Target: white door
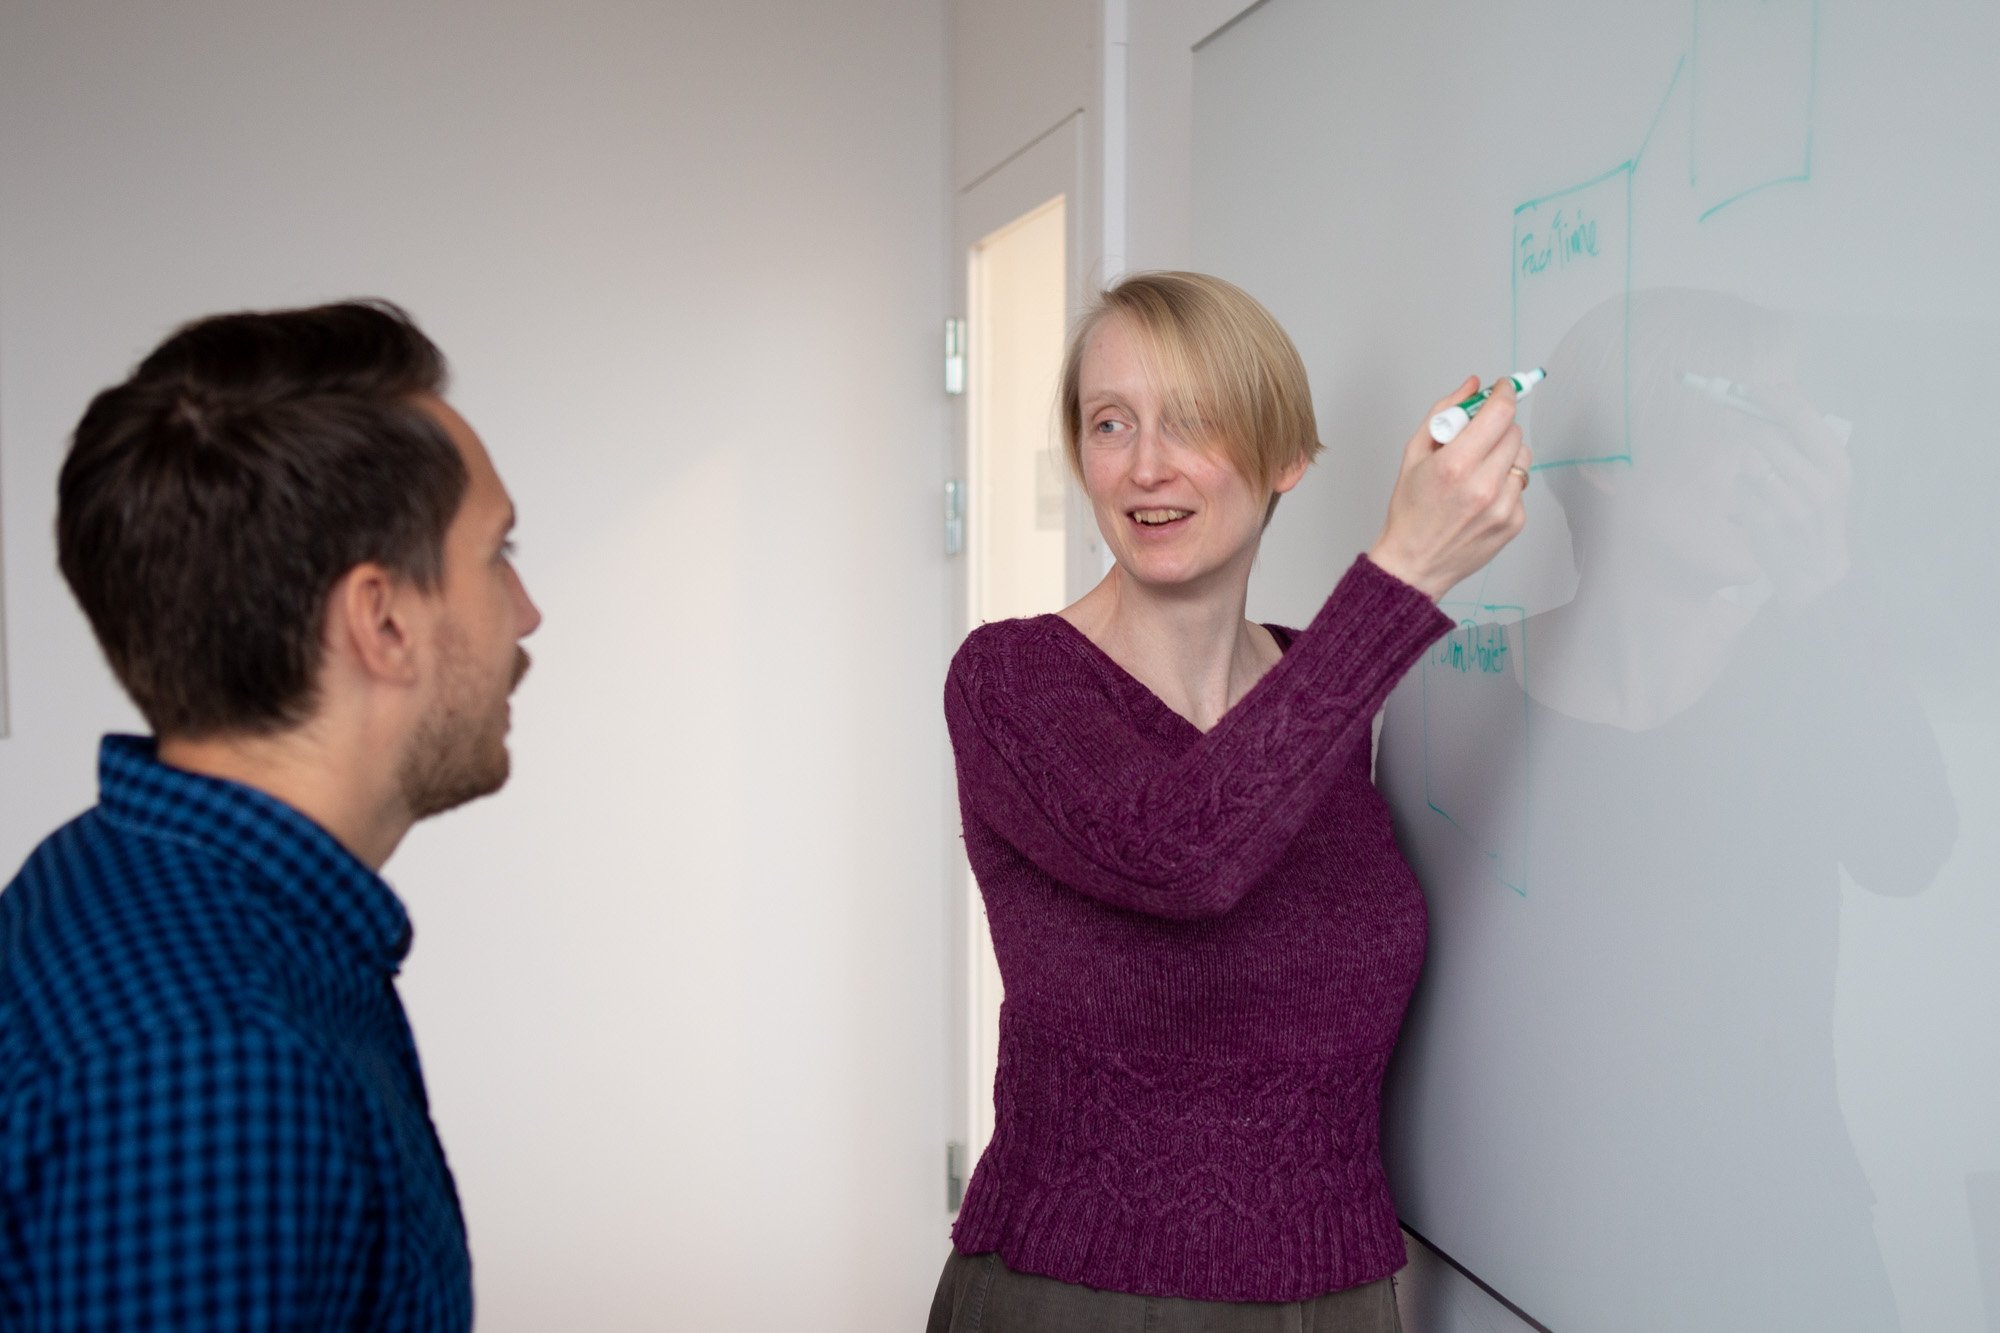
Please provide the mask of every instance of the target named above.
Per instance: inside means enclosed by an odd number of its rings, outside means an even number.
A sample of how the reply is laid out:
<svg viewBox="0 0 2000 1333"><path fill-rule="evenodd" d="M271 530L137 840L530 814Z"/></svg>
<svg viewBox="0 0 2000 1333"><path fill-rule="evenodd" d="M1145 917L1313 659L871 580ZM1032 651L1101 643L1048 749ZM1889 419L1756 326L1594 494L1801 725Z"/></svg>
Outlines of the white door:
<svg viewBox="0 0 2000 1333"><path fill-rule="evenodd" d="M961 192L957 200L955 248L967 327L967 375L955 428L964 484L965 556L952 629L953 648L971 627L987 621L1054 611L1070 602L1103 573L1102 543L1070 480L1058 434L1054 395L1069 324L1085 295L1077 261L1082 163L1081 115L1071 117ZM978 892L960 851L954 861L953 1108L956 1159L967 1173L990 1138L1001 985ZM959 849L955 810L950 845Z"/></svg>

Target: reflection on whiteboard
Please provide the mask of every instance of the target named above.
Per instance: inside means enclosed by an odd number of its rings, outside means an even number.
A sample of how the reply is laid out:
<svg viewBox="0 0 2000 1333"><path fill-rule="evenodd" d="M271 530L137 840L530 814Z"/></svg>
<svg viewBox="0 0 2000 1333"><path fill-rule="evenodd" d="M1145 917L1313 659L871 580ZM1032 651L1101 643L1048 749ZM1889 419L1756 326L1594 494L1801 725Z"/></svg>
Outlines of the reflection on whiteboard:
<svg viewBox="0 0 2000 1333"><path fill-rule="evenodd" d="M1332 464L1286 500L1252 594L1278 617L1309 617L1330 569L1372 539L1394 452L1416 410L1465 373L1548 367L1522 414L1535 459L1527 534L1443 603L1456 625L1395 692L1383 729L1377 776L1432 907L1431 954L1387 1088L1384 1158L1406 1222L1514 1303L1553 1328L2000 1328L2000 1052L1990 1022L2000 1010L2000 697L1991 663L2000 660L2000 448L1977 386L1999 362L2000 90L1981 55L2000 44L2000 10L1976 0L1927 0L1891 9L1830 0L1524 0L1498 32L1470 0L1369 7L1268 0L1196 55L1195 260L1267 300L1307 360ZM1409 89L1471 27L1478 56Z"/></svg>
<svg viewBox="0 0 2000 1333"><path fill-rule="evenodd" d="M1959 818L1937 741L1850 557L1852 472L1843 440L1801 388L1803 339L1793 323L1725 294L1667 289L1635 292L1590 312L1549 358L1550 378L1537 403L1537 441L1580 458L1597 454L1589 441L1631 430L1645 464L1558 468L1537 479L1565 511L1578 583L1570 601L1521 619L1485 606L1426 661L1419 686L1425 802L1467 846L1461 854L1422 834L1412 852L1425 884L1466 883L1473 867L1561 920L1566 944L1489 964L1482 989L1536 1039L1500 1077L1523 1084L1526 1114L1565 1127L1559 1142L1515 1151L1497 1170L1522 1196L1563 1201L1542 1226L1548 1244L1644 1308L1699 1322L1713 1288L1691 1277L1729 1265L1749 1227L1772 1305L1736 1304L1762 1327L1895 1328L1895 1301L1873 1229L1873 1199L1839 1102L1834 1022L1843 886L1902 897L1928 889L1954 846ZM1744 387L1739 407L1686 384L1693 370ZM1464 1070L1443 1097L1501 1095ZM1727 1200L1731 1226L1715 1226L1718 1201Z"/></svg>

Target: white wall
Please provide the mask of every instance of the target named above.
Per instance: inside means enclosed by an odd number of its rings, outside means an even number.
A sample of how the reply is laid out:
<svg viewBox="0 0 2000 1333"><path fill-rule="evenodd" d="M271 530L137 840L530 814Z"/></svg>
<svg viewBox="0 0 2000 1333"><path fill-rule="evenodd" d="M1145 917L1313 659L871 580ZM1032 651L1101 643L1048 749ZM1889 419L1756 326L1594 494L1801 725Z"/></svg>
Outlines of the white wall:
<svg viewBox="0 0 2000 1333"><path fill-rule="evenodd" d="M1132 0L1129 19L1128 123L1131 131L1128 158L1128 249L1131 269L1184 268L1191 262L1193 71L1194 47L1255 5L1248 0Z"/></svg>
<svg viewBox="0 0 2000 1333"><path fill-rule="evenodd" d="M872 1332L919 1322L946 1247L942 1207L944 918L938 816L947 771L938 709L947 580L937 525L946 425L936 354L947 267L946 26L941 0L746 0L728 5L473 3L13 0L0 9L0 473L14 736L0 742L0 865L92 801L95 736L135 725L55 572L50 528L62 440L86 401L181 319L215 310L381 293L407 304L455 362L455 402L482 433L521 507L522 570L547 616L516 711L516 780L503 795L416 831L388 868L419 928L404 988L469 1216L483 1329L760 1329L801 1324Z"/></svg>
<svg viewBox="0 0 2000 1333"><path fill-rule="evenodd" d="M1093 249L1082 270L1093 279L1102 279L1107 255L1117 271L1185 265L1189 246L1193 45L1251 6L1253 0L952 0L953 182L962 189L981 179L1072 113L1086 116L1087 216L1083 232Z"/></svg>
<svg viewBox="0 0 2000 1333"><path fill-rule="evenodd" d="M961 190L994 170L1068 116L1095 104L1101 60L1101 28L1096 0L951 0L953 132L952 181Z"/></svg>

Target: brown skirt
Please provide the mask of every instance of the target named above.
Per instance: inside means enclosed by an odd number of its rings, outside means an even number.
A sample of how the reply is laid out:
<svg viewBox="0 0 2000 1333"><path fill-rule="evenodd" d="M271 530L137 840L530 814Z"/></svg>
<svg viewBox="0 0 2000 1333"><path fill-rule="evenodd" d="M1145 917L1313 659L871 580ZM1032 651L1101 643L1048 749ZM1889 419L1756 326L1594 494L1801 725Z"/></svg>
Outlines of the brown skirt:
<svg viewBox="0 0 2000 1333"><path fill-rule="evenodd" d="M1400 1333L1392 1279L1386 1279L1296 1303L1212 1302L1111 1292L1012 1271L993 1253L966 1256L954 1252L946 1262L930 1314L926 1333Z"/></svg>

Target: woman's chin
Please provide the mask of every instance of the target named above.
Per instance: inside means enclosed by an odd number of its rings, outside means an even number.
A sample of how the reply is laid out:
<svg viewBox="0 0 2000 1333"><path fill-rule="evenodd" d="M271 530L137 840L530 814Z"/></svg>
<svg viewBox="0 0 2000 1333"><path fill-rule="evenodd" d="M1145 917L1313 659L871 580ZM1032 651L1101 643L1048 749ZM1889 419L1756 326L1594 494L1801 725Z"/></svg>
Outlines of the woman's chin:
<svg viewBox="0 0 2000 1333"><path fill-rule="evenodd" d="M1184 593L1203 586L1217 571L1196 561L1183 559L1165 560L1156 555L1152 558L1139 558L1122 563L1127 574L1138 584L1150 590L1163 593Z"/></svg>

